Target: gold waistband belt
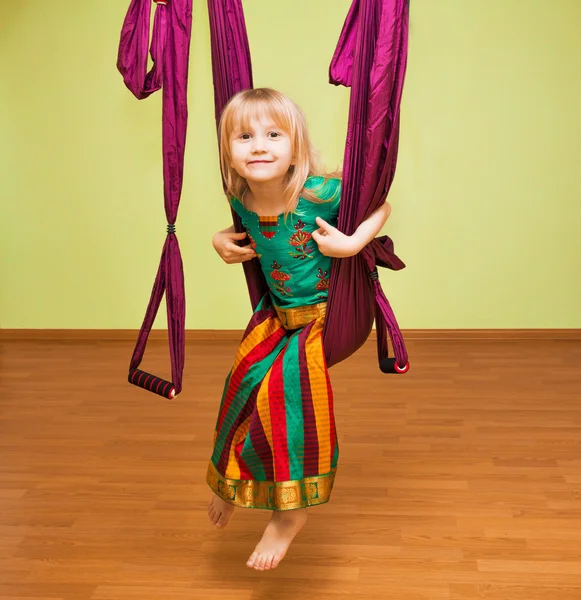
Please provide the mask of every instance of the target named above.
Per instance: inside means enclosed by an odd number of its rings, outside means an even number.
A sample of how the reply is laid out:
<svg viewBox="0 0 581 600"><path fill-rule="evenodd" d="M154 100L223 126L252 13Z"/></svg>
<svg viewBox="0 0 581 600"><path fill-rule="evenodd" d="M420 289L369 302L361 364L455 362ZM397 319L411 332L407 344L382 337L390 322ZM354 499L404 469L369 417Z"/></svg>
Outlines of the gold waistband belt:
<svg viewBox="0 0 581 600"><path fill-rule="evenodd" d="M326 315L326 302L316 304L290 308L286 309L274 307L281 322L286 329L296 329L305 326L318 318Z"/></svg>

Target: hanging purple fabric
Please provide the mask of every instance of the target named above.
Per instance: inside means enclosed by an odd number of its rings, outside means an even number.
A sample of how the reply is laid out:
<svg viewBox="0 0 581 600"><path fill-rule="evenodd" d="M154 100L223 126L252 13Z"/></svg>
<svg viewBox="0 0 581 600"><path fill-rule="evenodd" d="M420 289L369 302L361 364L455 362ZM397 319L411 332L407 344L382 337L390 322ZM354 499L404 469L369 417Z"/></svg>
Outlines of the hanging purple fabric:
<svg viewBox="0 0 581 600"><path fill-rule="evenodd" d="M362 222L384 202L394 177L397 158L401 97L406 67L409 11L409 0L354 0L346 19L330 68L330 83L351 87L350 107L338 228L349 236ZM369 243L357 256L333 261L328 298L328 306L323 338L326 357L329 368L353 354L367 339L376 319L378 357L381 366L388 358L387 331L394 347L396 371L407 371L407 352L396 320L378 279L377 266L398 270L406 266L394 253L390 237L382 236ZM249 47L241 0L208 0L210 22L216 122L230 98L239 91L253 87ZM269 289L256 261L247 261L243 263L253 309ZM243 231L239 217L232 211L237 233Z"/></svg>
<svg viewBox="0 0 581 600"><path fill-rule="evenodd" d="M338 228L349 235L385 201L395 174L399 137L400 107L407 60L409 5L408 0L354 0L346 19L330 68L330 83L351 87L349 119L345 152L341 206ZM328 308L331 318L327 318L324 331L325 348L329 347L328 364L335 364L348 357L365 342L372 328L375 311L378 357L380 364L388 355L387 330L392 341L396 364L403 369L407 363L407 351L397 322L379 281L376 266L399 270L406 266L393 252L393 241L387 236L381 236L370 243L355 257L334 261L329 291ZM349 315L357 315L349 333L343 332L341 324L349 321Z"/></svg>
<svg viewBox="0 0 581 600"><path fill-rule="evenodd" d="M242 5L240 0L208 0L212 65L216 126L218 127L220 116L229 99L241 90L253 88L251 59ZM256 260L242 262L252 307L255 308L268 288L265 278ZM241 220L237 213L230 209L236 232L244 232ZM223 187L226 192L226 185L223 180Z"/></svg>
<svg viewBox="0 0 581 600"><path fill-rule="evenodd" d="M129 381L169 398L181 392L185 352L185 300L183 266L175 226L182 187L185 144L188 114L187 105L187 85L192 16L192 0L157 0L150 52L153 63L152 69L147 73L147 67L150 26L151 0L132 0L122 27L117 65L126 85L136 98L143 99L163 87L163 120L162 130L164 201L168 232L151 296L130 364ZM138 370L145 351L147 340L165 291L166 297L171 368L173 384Z"/></svg>

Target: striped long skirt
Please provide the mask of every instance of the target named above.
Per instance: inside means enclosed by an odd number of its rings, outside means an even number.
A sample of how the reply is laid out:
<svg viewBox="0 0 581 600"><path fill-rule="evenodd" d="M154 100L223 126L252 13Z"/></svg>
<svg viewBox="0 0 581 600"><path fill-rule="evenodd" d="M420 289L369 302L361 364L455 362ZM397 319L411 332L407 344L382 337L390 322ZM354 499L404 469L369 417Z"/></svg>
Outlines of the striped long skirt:
<svg viewBox="0 0 581 600"><path fill-rule="evenodd" d="M321 504L329 500L333 485L338 457L338 445L334 417L333 396L322 341L324 315L298 329L287 330L282 323L267 293L257 306L242 339L232 368L226 379L214 434L214 446L207 473L207 482L215 494L230 504L242 507L282 511Z"/></svg>

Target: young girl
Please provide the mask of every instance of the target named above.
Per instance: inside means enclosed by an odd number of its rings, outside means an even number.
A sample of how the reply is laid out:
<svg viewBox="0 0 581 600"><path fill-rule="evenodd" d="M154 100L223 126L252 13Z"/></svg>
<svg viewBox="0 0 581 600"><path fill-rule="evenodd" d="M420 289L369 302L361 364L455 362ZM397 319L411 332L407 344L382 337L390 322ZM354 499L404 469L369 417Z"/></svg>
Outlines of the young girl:
<svg viewBox="0 0 581 600"><path fill-rule="evenodd" d="M235 506L273 510L272 518L246 566L260 570L275 568L306 521L306 507L326 503L330 498L338 461L338 447L332 393L322 342L322 336L332 257L341 258L355 255L376 236L391 212L387 202L364 222L351 237L336 229L341 191L340 172L327 174L319 167L317 155L309 139L305 118L300 108L284 95L267 87L242 91L230 99L221 116L219 127L220 163L231 205L240 217L247 233L235 234L233 226L214 235L213 247L228 265L258 259L269 288L252 315L225 383L214 435L214 446L206 478L214 494L207 509L211 520L217 527L225 527ZM250 245L242 248L234 242L248 237Z"/></svg>

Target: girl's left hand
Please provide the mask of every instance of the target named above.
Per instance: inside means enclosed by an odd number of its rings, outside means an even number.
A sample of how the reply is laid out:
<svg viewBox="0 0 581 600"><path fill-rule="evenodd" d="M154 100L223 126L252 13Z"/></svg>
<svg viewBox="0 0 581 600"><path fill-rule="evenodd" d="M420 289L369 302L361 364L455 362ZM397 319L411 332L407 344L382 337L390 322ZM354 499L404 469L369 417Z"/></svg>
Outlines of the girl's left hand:
<svg viewBox="0 0 581 600"><path fill-rule="evenodd" d="M320 228L312 233L312 237L317 244L321 253L326 256L337 258L343 258L355 255L360 250L356 246L352 237L344 234L318 216L315 221Z"/></svg>

